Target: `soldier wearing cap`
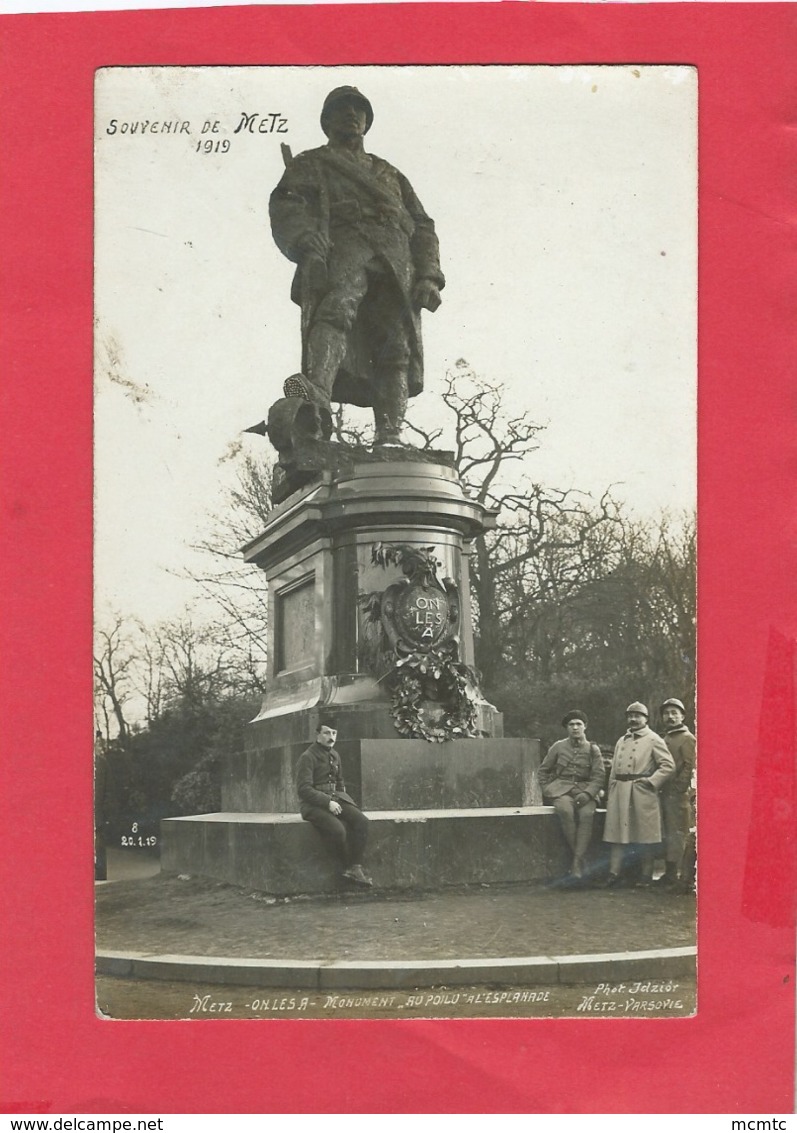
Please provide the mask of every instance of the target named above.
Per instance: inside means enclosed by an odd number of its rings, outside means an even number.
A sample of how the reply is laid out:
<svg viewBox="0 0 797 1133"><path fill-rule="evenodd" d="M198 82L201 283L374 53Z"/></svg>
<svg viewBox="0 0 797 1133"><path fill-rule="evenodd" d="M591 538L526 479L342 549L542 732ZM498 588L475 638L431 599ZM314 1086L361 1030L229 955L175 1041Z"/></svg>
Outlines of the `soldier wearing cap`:
<svg viewBox="0 0 797 1133"><path fill-rule="evenodd" d="M291 296L302 308L302 368L305 394L328 420L331 400L374 408L377 444L399 444L408 399L422 390L421 308L436 311L444 283L435 228L405 176L386 161L364 151L363 138L374 120L370 101L354 87L344 86L331 91L324 102L320 123L329 143L291 158L282 179L270 198L272 234L283 255L298 265Z"/></svg>
<svg viewBox="0 0 797 1133"><path fill-rule="evenodd" d="M579 710L572 710L563 717L561 725L567 729L568 737L552 744L540 767L538 777L544 795L555 808L572 856L570 883L577 885L583 877L585 857L590 844L596 805L604 780L604 769L599 747L586 739L587 716Z"/></svg>
<svg viewBox="0 0 797 1133"><path fill-rule="evenodd" d="M655 883L663 888L676 888L691 824L690 792L696 763L696 738L685 725L685 708L683 703L675 698L669 698L662 703L660 710L665 742L674 761L675 773L663 786L660 795L663 835L665 850L665 874Z"/></svg>
<svg viewBox="0 0 797 1133"><path fill-rule="evenodd" d="M649 714L645 705L637 701L626 708L627 730L616 744L609 778L604 835L604 841L611 843L609 870L606 886L614 886L620 881L626 846L636 845L640 858L640 879L637 884L646 888L651 884L655 845L661 842L661 820L658 793L675 771L675 763L663 739L648 727Z"/></svg>
<svg viewBox="0 0 797 1133"><path fill-rule="evenodd" d="M341 866L343 878L368 888L374 883L365 873L362 864L368 833L368 819L346 791L339 754L335 749L337 730L332 719L319 720L314 741L300 756L297 767L297 791L299 796L301 817L316 828Z"/></svg>

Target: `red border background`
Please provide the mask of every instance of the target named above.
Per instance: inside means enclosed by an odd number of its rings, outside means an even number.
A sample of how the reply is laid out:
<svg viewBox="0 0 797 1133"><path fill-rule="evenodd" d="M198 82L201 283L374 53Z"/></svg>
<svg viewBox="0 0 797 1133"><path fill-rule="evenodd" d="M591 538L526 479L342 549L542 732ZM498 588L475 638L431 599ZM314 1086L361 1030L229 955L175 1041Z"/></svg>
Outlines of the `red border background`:
<svg viewBox="0 0 797 1133"><path fill-rule="evenodd" d="M13 1051L6 1058L4 1112L792 1112L794 1016L794 532L793 313L787 300L793 277L794 234L787 197L786 163L793 137L796 8L791 4L505 4L239 8L2 17L3 67L3 350L0 506L8 541L2 557L2 771L6 816L2 865L7 907L2 1002ZM682 63L698 65L700 98L700 641L701 861L699 1014L692 1020L103 1022L93 1015L90 636L91 632L92 110L94 69L107 65L458 63Z"/></svg>

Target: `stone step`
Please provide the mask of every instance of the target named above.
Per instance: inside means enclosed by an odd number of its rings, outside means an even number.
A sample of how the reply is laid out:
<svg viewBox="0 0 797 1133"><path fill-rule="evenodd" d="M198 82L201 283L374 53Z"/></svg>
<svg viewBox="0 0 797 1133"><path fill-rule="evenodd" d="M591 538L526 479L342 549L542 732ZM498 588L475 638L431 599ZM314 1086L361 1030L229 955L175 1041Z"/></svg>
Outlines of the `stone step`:
<svg viewBox="0 0 797 1133"><path fill-rule="evenodd" d="M568 854L553 806L528 807L397 811L365 811L371 823L365 865L377 888L387 890L434 890L448 885L493 884L551 880L567 869ZM163 820L161 827L161 868L165 871L205 877L276 895L336 893L352 886L345 882L316 830L294 813L222 813ZM601 825L596 819L595 838Z"/></svg>

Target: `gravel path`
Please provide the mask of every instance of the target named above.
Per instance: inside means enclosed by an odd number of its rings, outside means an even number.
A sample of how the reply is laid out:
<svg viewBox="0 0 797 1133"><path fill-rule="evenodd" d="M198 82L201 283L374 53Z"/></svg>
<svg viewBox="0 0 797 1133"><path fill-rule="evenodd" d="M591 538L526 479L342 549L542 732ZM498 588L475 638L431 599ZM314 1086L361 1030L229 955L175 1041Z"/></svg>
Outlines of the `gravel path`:
<svg viewBox="0 0 797 1133"><path fill-rule="evenodd" d="M123 881L97 886L96 931L98 949L152 953L330 961L343 960L407 960L508 957L598 953L692 946L695 942L695 898L660 894L652 890L608 890L564 891L529 885L483 887L428 893L392 895L372 893L278 901L221 883L159 875L139 880Z"/></svg>

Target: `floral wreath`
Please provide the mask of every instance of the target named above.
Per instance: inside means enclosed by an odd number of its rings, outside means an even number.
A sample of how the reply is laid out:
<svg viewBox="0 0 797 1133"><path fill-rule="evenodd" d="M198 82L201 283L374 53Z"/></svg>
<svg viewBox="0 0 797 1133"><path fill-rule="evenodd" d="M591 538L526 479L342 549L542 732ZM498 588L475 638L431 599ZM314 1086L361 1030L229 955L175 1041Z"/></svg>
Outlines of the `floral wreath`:
<svg viewBox="0 0 797 1133"><path fill-rule="evenodd" d="M387 679L392 695L391 713L396 731L408 738L418 738L430 742L443 742L457 738L471 738L477 734L476 673L468 666L455 660L450 651L433 650L410 652L399 659ZM443 715L433 723L426 723L422 713L423 702L430 698L443 704Z"/></svg>
<svg viewBox="0 0 797 1133"><path fill-rule="evenodd" d="M359 598L368 626L377 628L378 642L374 643L370 664L391 692L391 714L395 728L400 735L433 743L478 735L477 723L478 675L474 669L458 660L458 644L454 637L425 649L414 649L408 641L394 635L391 649L384 649L387 642L383 620L385 592L360 593ZM399 565L408 583L436 586L450 597L457 594L452 580L437 581L437 570L442 565L434 556L435 546L418 547L408 544L384 544L380 542L372 546L371 562L384 568ZM424 718L423 707L427 701L437 702L442 708L442 714L432 722Z"/></svg>

